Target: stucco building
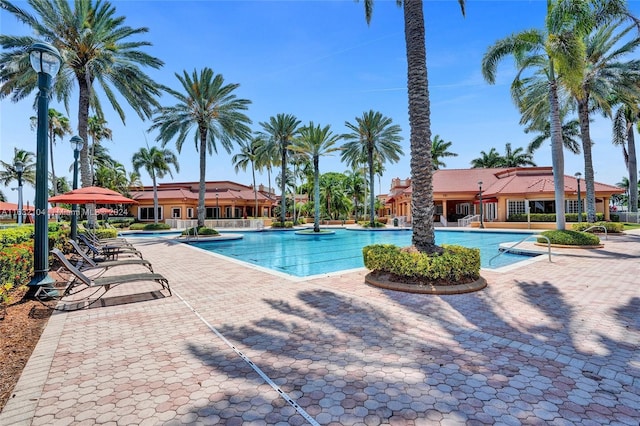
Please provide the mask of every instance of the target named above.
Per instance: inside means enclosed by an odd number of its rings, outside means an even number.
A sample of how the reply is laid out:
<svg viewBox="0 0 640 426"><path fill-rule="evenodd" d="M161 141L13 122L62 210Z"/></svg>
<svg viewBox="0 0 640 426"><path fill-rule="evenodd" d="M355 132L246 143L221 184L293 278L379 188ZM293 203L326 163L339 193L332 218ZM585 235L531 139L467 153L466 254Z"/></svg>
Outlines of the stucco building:
<svg viewBox="0 0 640 426"><path fill-rule="evenodd" d="M446 225L470 215L479 214L480 195L482 198L484 222L506 222L510 215L532 213L555 213L555 191L552 167L528 167L524 168L486 168L439 170L435 171L433 177L433 192L436 215L433 219ZM411 198L412 194L411 179L401 179L397 178L392 180L390 193L380 197L385 204L385 216L400 217L411 223ZM595 182L596 212L604 215L605 220L609 220L609 204L611 195L625 193L622 188ZM578 180L573 176L564 175L565 185L564 192L566 213L578 213ZM582 178L580 185L581 211L586 213L586 185Z"/></svg>

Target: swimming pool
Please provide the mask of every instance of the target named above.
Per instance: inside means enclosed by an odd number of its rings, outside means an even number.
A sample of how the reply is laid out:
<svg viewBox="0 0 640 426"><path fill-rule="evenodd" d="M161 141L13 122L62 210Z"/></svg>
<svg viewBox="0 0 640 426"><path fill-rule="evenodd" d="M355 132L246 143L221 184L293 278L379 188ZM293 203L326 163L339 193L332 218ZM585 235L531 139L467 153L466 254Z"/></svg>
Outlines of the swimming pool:
<svg viewBox="0 0 640 426"><path fill-rule="evenodd" d="M304 277L363 267L362 247L372 244L394 244L400 246L411 246L411 231L353 231L342 229L336 229L334 234L314 236L298 235L290 231L244 232L241 240L191 243L196 247L256 265L299 277ZM497 258L489 266L489 260L498 254L499 243L520 241L531 233L455 231L436 230L436 245L453 244L479 248L481 253L481 263L483 268L497 268L527 259L520 255L506 253Z"/></svg>

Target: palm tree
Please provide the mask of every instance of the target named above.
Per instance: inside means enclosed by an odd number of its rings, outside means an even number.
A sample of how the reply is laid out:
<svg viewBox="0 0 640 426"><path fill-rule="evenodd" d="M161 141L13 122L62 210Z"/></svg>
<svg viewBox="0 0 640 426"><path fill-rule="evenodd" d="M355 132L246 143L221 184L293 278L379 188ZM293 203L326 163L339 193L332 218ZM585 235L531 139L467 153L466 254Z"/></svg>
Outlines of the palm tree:
<svg viewBox="0 0 640 426"><path fill-rule="evenodd" d="M354 208L354 217L357 223L358 217L358 203L360 200L364 201L363 195L366 186L365 179L357 170L348 170L345 172L346 180L346 192L349 197L353 200Z"/></svg>
<svg viewBox="0 0 640 426"><path fill-rule="evenodd" d="M356 123L345 122L345 126L352 131L341 136L347 141L343 147L342 160L354 164L358 159L366 158L369 172L370 214L370 227L375 227L374 200L375 185L374 176L374 159L384 163L388 161L394 163L398 161L403 153L400 143L402 139L400 126L392 124L392 119L370 109L360 117L356 117Z"/></svg>
<svg viewBox="0 0 640 426"><path fill-rule="evenodd" d="M107 122L102 116L92 116L88 118L88 127L87 132L92 141L89 155L90 159L90 163L91 181L92 181L95 174L96 152L100 150L101 147L100 142L105 139L110 140L112 139L112 130L107 127Z"/></svg>
<svg viewBox="0 0 640 426"><path fill-rule="evenodd" d="M297 133L300 122L294 115L282 113L270 118L268 122L259 122L263 129L261 136L268 141L267 144L271 146L266 150L272 153L278 151L280 157L281 175L280 181L281 197L281 210L280 208L281 223L284 224L286 217L286 198L287 168L287 157L290 146L294 138Z"/></svg>
<svg viewBox="0 0 640 426"><path fill-rule="evenodd" d="M432 253L441 252L440 248L435 244L435 231L433 219L435 211L433 199L433 171L431 151L430 107L426 58L425 25L422 0L413 0L409 1L397 1L398 5L403 5L407 63L409 116L410 130L412 191L412 206L413 228L412 240L413 244L419 252ZM371 21L374 0L364 0L366 21ZM465 0L458 0L463 16Z"/></svg>
<svg viewBox="0 0 640 426"><path fill-rule="evenodd" d="M502 159L500 166L503 167L511 167L532 166L536 166L532 159L532 154L521 147L517 148L513 150L510 143L506 143L505 148L505 154Z"/></svg>
<svg viewBox="0 0 640 426"><path fill-rule="evenodd" d="M6 202L7 200L5 195L0 189L0 201L2 202Z"/></svg>
<svg viewBox="0 0 640 426"><path fill-rule="evenodd" d="M260 141L257 145L256 156L256 168L261 171L266 168L268 180L268 191L270 195L272 194L271 175L273 168L279 164L277 147L267 139L265 139L264 135L259 132L253 136Z"/></svg>
<svg viewBox="0 0 640 426"><path fill-rule="evenodd" d="M580 125L578 120L574 119L566 122L563 121L561 132L564 148L575 154L581 153L579 141L576 139L580 134ZM533 132L538 132L538 135L528 144L527 151L532 154L541 147L543 143L551 137L550 130L550 125L548 120L544 120L540 126L535 123L533 123L524 129L526 133Z"/></svg>
<svg viewBox="0 0 640 426"><path fill-rule="evenodd" d="M636 36L631 40L624 43L624 38L634 29L635 25L628 26L620 31L623 20L616 20L595 28L593 32L584 38L585 50L584 58L585 64L579 85L570 85L569 89L577 102L581 133L582 147L584 157L587 216L587 221L593 223L596 219L596 207L594 173L592 155L592 143L590 135L590 115L595 106L603 111L606 115L611 116L612 88L624 84L626 75L631 74L637 75L640 70L640 60L623 61L625 57L629 57L640 44L640 37ZM634 90L638 92L636 79L635 84L629 84L626 90ZM604 18L620 16L621 11L617 10ZM594 14L601 13L595 9ZM594 26L596 22L594 17Z"/></svg>
<svg viewBox="0 0 640 426"><path fill-rule="evenodd" d="M575 70L583 64L581 60L581 46L582 30L586 19L581 0L548 0L547 5L547 12L544 31L533 29L512 35L498 41L487 50L482 61L482 72L485 79L491 84L495 83L497 67L500 61L510 54L514 57L518 72L512 86L512 94L518 105L522 109L521 103L523 82L521 78L522 73L532 69L539 80L544 79L547 97L552 151L552 163L554 175L556 222L557 230L565 230L564 179L564 164L560 96L559 95L559 78L575 81Z"/></svg>
<svg viewBox="0 0 640 426"><path fill-rule="evenodd" d="M179 164L176 156L170 149L160 149L156 147L152 147L149 149L142 147L139 151L134 154L132 158L132 164L136 173L139 173L141 168L144 168L152 179L154 195L154 223L158 224L158 206L157 179L165 177L167 173L173 178L171 167L173 165L176 171L179 172Z"/></svg>
<svg viewBox="0 0 640 426"><path fill-rule="evenodd" d="M503 163L503 159L496 149L492 147L488 154L483 150L480 153L481 157L472 160L471 163L472 168L493 168L500 167Z"/></svg>
<svg viewBox="0 0 640 426"><path fill-rule="evenodd" d="M340 148L334 145L340 140L341 136L333 134L329 125L322 127L311 122L306 126L302 127L299 132L299 137L295 140L291 149L302 154L307 156L313 162L314 196L314 200L320 200L320 186L319 179L320 175L319 164L319 158L340 150ZM314 232L320 232L320 204L315 201L314 208Z"/></svg>
<svg viewBox="0 0 640 426"><path fill-rule="evenodd" d="M160 68L163 64L161 60L145 53L140 49L151 44L145 41L135 41L131 38L148 32L148 28L133 28L125 25L125 16L117 16L115 7L106 0L76 0L72 7L67 1L49 0L27 0L35 13L31 13L7 0L0 0L0 7L31 28L38 37L0 35L0 44L5 51L0 58L0 98L11 95L12 100L17 102L30 94L37 86L37 77L31 68L28 49L33 43L43 39L47 40L59 50L63 59L60 71L55 80L52 92L64 105L69 105L75 81L78 87L78 133L83 140L88 141L88 121L90 105L100 117L103 110L93 84L99 84L113 108L124 123L125 114L116 95L120 95L142 119L150 118L154 107L158 106L157 97L161 94L158 86L140 67ZM87 143L80 153L82 186L92 185Z"/></svg>
<svg viewBox="0 0 640 426"><path fill-rule="evenodd" d="M441 161L441 158L448 157L455 157L459 154L448 151L453 142L450 141L446 142L438 135L434 135L432 142L432 160L433 170L438 170L442 167L446 167L445 163Z"/></svg>
<svg viewBox="0 0 640 426"><path fill-rule="evenodd" d="M258 218L258 208L257 191L255 173L257 159L258 155L257 153L262 142L260 138L256 137L252 137L250 142L242 141L240 144L240 152L234 155L232 159L236 173L241 169L245 171L249 165L251 166L253 190L254 192L254 201L255 203L254 216Z"/></svg>
<svg viewBox="0 0 640 426"><path fill-rule="evenodd" d="M0 170L0 182L5 186L9 186L13 180L17 182L18 178L18 173L15 168L15 164L20 161L23 165L22 180L30 185L35 187L35 173L36 167L35 154L32 152L16 148L14 148L14 158L10 164L0 160L0 164L4 170Z"/></svg>
<svg viewBox="0 0 640 426"><path fill-rule="evenodd" d="M251 102L245 99L238 99L234 93L240 84L225 84L223 76L215 73L212 69L206 67L198 73L195 69L191 76L184 70L183 75L175 74L183 89L184 93L168 88L164 89L179 101L175 106L161 107L156 113L150 130L160 130L156 140L162 142L163 147L175 137L175 143L179 154L182 150L183 144L192 129L196 128L194 139L196 149L199 153L199 172L198 227L204 226L205 214L206 166L206 154L217 153L217 141L227 152L231 152L234 141L240 142L249 139L251 132L248 126L252 121L243 113Z"/></svg>
<svg viewBox="0 0 640 426"><path fill-rule="evenodd" d="M60 112L52 108L48 108L48 131L50 154L51 171L52 193L54 196L58 194L58 186L55 172L54 157L54 148L56 141L56 137L62 138L66 135L71 134L72 130L70 124L69 119ZM37 117L35 116L30 117L31 125L31 129L34 130L37 128Z"/></svg>
<svg viewBox="0 0 640 426"><path fill-rule="evenodd" d="M627 184L631 180L635 179L638 175L636 150L635 145L634 124L640 120L639 101L638 99L625 101L621 101L622 104L615 113L614 117L613 144L622 146L626 166L628 171ZM638 206L638 186L630 186L628 192L628 204L630 212L637 212Z"/></svg>

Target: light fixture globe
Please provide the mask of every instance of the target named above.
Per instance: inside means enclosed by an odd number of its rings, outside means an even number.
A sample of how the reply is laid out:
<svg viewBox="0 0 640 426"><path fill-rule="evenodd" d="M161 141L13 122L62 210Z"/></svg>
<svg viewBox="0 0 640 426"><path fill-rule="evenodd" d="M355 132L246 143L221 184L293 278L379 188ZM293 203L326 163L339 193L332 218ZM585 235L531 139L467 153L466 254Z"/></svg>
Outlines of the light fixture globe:
<svg viewBox="0 0 640 426"><path fill-rule="evenodd" d="M38 73L45 73L53 77L57 74L60 68L62 58L58 50L53 46L48 43L38 42L32 45L29 49L31 66Z"/></svg>
<svg viewBox="0 0 640 426"><path fill-rule="evenodd" d="M15 171L18 173L23 173L24 171L24 163L21 161L16 161L14 164Z"/></svg>
<svg viewBox="0 0 640 426"><path fill-rule="evenodd" d="M75 151L79 151L78 152L82 150L84 145L84 142L82 138L76 135L76 136L71 137L70 141L72 149Z"/></svg>

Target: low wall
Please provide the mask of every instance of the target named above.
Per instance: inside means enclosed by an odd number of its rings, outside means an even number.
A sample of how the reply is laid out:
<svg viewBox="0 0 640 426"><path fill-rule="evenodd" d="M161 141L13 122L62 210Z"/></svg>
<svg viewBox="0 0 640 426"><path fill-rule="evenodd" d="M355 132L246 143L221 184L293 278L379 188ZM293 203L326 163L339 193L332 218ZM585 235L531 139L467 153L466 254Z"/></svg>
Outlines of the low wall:
<svg viewBox="0 0 640 426"><path fill-rule="evenodd" d="M554 222L488 222L484 222L484 229L529 229L552 230L556 229L556 223ZM471 222L470 227L475 228L480 228L480 222ZM570 229L570 224L568 224L567 229Z"/></svg>

